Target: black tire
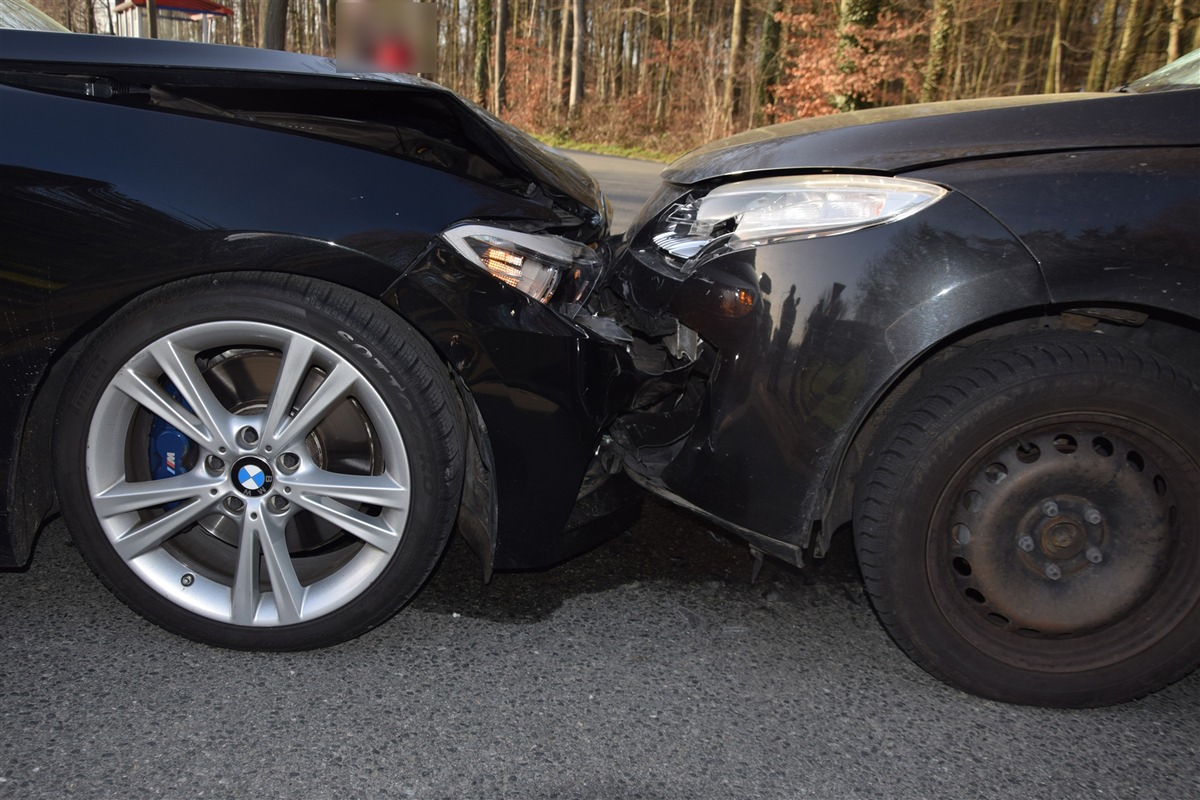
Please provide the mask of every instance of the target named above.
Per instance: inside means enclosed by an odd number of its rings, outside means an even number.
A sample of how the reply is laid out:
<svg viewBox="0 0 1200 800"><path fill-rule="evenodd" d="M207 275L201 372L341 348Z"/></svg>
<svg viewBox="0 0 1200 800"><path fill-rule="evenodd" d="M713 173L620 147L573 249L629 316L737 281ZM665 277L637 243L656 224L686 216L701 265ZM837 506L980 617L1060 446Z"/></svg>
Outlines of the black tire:
<svg viewBox="0 0 1200 800"><path fill-rule="evenodd" d="M88 341L61 399L55 435L57 486L66 523L89 565L115 595L146 619L196 641L238 649L293 650L321 647L352 638L387 620L419 590L445 547L458 505L463 473L463 427L450 378L428 342L378 301L321 281L268 273L241 273L189 279L151 291L112 317Z"/></svg>
<svg viewBox="0 0 1200 800"><path fill-rule="evenodd" d="M975 694L1007 702L1059 707L1089 707L1131 700L1178 680L1200 663L1200 432L1196 424L1200 395L1195 382L1149 351L1091 334L1049 333L994 341L951 359L923 377L860 478L856 495L855 539L867 590L887 631L914 661L936 677Z"/></svg>

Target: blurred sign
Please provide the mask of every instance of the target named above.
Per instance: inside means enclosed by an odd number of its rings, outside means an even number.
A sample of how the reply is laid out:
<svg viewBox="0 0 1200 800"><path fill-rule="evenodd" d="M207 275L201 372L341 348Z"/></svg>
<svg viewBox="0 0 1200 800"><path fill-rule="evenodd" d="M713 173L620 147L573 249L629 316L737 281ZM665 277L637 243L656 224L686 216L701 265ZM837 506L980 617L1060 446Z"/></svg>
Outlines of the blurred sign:
<svg viewBox="0 0 1200 800"><path fill-rule="evenodd" d="M336 62L338 70L344 72L385 72L432 73L436 71L436 39L437 27L436 6L431 3L420 3L403 0L338 0L336 7Z"/></svg>

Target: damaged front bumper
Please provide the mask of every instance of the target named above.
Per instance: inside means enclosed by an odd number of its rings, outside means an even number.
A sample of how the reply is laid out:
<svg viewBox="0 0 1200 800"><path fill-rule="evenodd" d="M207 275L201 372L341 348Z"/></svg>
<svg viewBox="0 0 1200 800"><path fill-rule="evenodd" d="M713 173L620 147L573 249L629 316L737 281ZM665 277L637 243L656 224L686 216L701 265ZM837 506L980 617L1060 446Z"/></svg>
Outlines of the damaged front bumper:
<svg viewBox="0 0 1200 800"><path fill-rule="evenodd" d="M595 248L595 257L581 253L579 244L567 243L573 252L563 254L579 267L564 273L547 303L534 298L539 288L517 275L511 281L497 280L498 272L517 261L499 252L550 259L531 251L545 245L511 232L505 241L476 225L436 240L385 295L384 301L425 335L451 369L458 384L469 430L467 475L458 527L484 561L485 571L548 567L587 549L633 523L642 494L622 474L612 439L603 434L618 416L643 404L642 386L671 380L684 364L661 348L648 347L610 313L608 293L595 290L607 280L613 262L605 245ZM495 262L496 271L480 267L479 259Z"/></svg>
<svg viewBox="0 0 1200 800"><path fill-rule="evenodd" d="M688 367L672 375L673 393L659 381L655 401L618 416L608 433L620 448L626 471L644 487L713 520L750 541L755 548L795 564L802 563L801 552L815 542L814 555L824 554L834 529L849 520L855 470L853 444L891 388L936 344L975 325L981 303L999 313L1042 305L1046 297L1036 262L1010 232L966 196L914 181L871 179L920 205L874 225L848 228L836 234L770 238L723 246L719 224L706 231L714 244L697 249L689 238L704 220L706 196L722 203L752 182L709 188L666 185L648 203L621 249L608 291L623 303L626 325L663 349L673 349ZM772 188L784 180L766 179L753 185ZM639 391L653 394L656 382L649 381Z"/></svg>

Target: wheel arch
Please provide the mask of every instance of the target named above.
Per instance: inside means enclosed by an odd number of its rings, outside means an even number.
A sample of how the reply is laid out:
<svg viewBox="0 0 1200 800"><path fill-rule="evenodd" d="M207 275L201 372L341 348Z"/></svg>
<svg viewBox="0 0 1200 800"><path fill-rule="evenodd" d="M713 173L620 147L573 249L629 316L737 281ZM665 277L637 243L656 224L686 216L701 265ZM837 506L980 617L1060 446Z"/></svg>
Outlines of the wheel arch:
<svg viewBox="0 0 1200 800"><path fill-rule="evenodd" d="M852 518L856 480L860 470L889 429L905 399L930 367L952 358L980 341L1047 330L1091 332L1137 343L1170 361L1195 379L1200 375L1200 319L1179 314L1173 311L1111 302L1097 302L1022 309L963 328L940 340L921 353L900 371L855 423L854 430L824 480L828 498L818 522L818 534L815 538L814 555L821 557L828 551L834 533L847 526Z"/></svg>
<svg viewBox="0 0 1200 800"><path fill-rule="evenodd" d="M88 298L86 305L72 317L67 331L53 346L17 420L10 453L9 485L2 488L8 497L7 512L0 511L0 562L15 567L27 566L41 528L59 511L50 458L59 395L91 335L111 316L149 292L187 278L236 274L251 271L295 275L321 280L378 299L405 270L353 249L317 239L269 232L223 232L218 236L202 236L181 243L169 253L157 252L138 256L121 275L91 275L47 299L44 307L81 302L72 298ZM129 276L150 276L152 280L133 281Z"/></svg>

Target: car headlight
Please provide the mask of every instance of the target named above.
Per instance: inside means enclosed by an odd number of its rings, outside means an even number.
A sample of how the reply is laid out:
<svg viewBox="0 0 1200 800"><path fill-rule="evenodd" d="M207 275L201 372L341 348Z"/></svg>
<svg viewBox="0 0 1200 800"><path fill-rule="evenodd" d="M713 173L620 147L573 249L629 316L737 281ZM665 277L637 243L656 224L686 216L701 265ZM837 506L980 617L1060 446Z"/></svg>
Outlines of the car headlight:
<svg viewBox="0 0 1200 800"><path fill-rule="evenodd" d="M742 181L723 185L703 196L674 206L661 220L659 231L652 237L655 244L669 255L687 261L719 241L727 249L739 249L783 240L842 234L906 218L942 198L948 191L937 185L916 180L863 175L809 175L775 177Z"/></svg>
<svg viewBox="0 0 1200 800"><path fill-rule="evenodd" d="M464 224L446 230L441 235L458 253L499 280L523 292L539 302L546 304L557 294L568 316L574 316L590 291L600 270L600 259L594 249L582 244L553 234L536 234L477 224Z"/></svg>

